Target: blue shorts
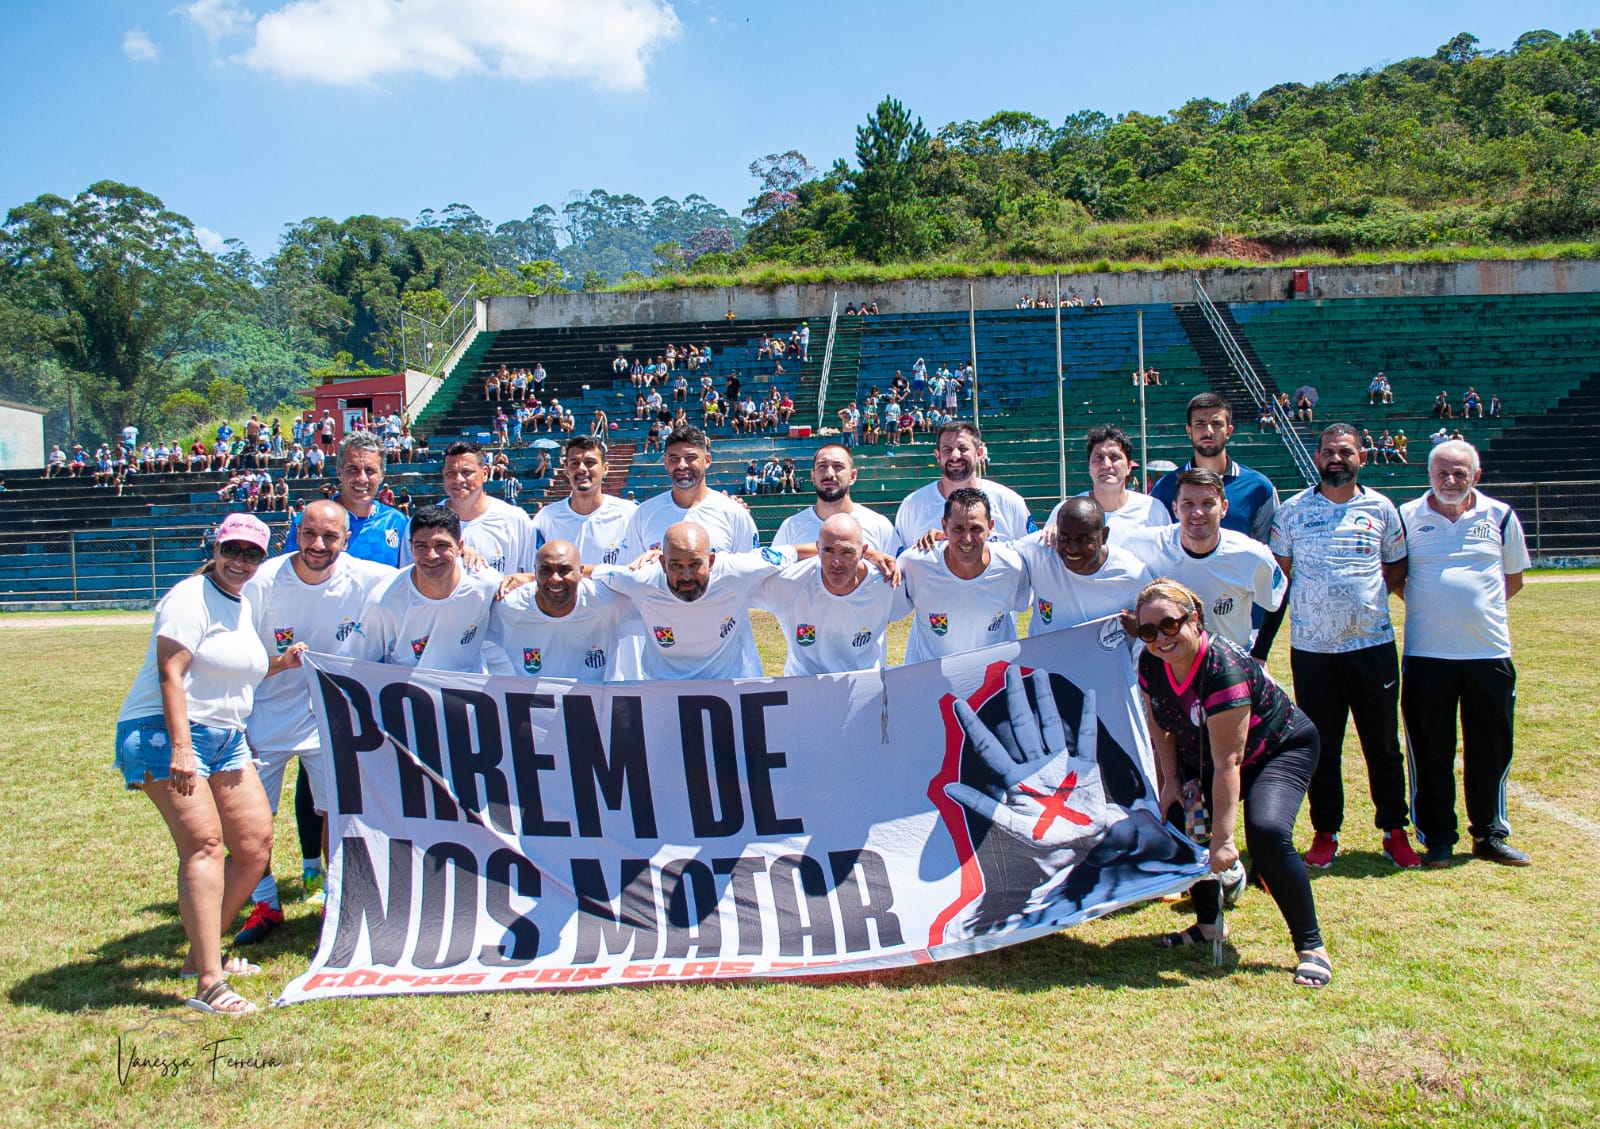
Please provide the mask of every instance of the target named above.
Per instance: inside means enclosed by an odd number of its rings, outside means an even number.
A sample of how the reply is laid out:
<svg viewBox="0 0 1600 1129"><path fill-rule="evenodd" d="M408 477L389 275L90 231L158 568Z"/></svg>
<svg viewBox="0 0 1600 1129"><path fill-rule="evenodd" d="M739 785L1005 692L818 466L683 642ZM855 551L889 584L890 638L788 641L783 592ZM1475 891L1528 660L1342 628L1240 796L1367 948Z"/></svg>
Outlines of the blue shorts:
<svg viewBox="0 0 1600 1129"><path fill-rule="evenodd" d="M169 779L172 752L166 724L162 716L157 715L117 722L114 768L122 773L127 788L134 789L146 784L146 774L153 782ZM253 759L242 730L221 728L190 722L191 740L197 763L196 776L205 780L215 773L243 770Z"/></svg>

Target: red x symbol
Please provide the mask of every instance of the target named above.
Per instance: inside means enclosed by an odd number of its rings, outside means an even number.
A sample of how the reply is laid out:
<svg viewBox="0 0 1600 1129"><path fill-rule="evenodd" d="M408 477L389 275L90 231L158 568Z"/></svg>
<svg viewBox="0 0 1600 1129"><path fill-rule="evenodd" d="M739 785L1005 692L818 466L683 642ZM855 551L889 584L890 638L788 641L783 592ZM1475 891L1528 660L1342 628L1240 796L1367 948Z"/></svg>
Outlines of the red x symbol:
<svg viewBox="0 0 1600 1129"><path fill-rule="evenodd" d="M1077 772L1070 772L1052 794L1041 793L1024 785L1018 785L1018 790L1023 794L1039 800L1042 808L1039 818L1032 832L1033 839L1041 841L1055 820L1061 818L1080 826L1088 825L1091 821L1089 817L1067 806L1067 800L1077 785Z"/></svg>

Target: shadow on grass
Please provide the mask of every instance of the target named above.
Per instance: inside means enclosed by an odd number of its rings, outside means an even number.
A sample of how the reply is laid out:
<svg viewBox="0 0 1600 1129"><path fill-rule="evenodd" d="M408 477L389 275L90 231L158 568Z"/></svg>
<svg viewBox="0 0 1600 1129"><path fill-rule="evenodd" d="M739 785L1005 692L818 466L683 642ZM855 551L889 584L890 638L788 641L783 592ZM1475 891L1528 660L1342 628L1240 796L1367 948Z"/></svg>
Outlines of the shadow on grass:
<svg viewBox="0 0 1600 1129"><path fill-rule="evenodd" d="M188 946L174 901L143 906L143 910L162 914L168 919L159 925L107 940L90 956L19 979L6 996L12 1004L68 1013L143 1006L165 1009L183 1001L174 989ZM291 918L264 943L238 952L259 963L288 952L308 957L316 948L320 926L316 914ZM224 955L230 947L224 940Z"/></svg>
<svg viewBox="0 0 1600 1129"><path fill-rule="evenodd" d="M1323 879L1353 879L1357 880L1403 878L1421 873L1418 869L1407 870L1398 866L1379 850L1345 850L1341 844L1341 849L1331 867L1323 869L1308 868L1307 872L1313 882Z"/></svg>

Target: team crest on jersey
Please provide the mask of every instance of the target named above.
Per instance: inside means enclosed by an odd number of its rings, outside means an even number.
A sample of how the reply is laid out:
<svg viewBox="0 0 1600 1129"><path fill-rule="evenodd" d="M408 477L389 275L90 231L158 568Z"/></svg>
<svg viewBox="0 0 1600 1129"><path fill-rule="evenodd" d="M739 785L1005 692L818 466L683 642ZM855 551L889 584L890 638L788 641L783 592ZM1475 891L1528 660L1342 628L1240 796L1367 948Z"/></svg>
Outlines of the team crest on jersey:
<svg viewBox="0 0 1600 1129"><path fill-rule="evenodd" d="M400 543L400 537L398 529L391 528L385 531L385 543L390 548L398 548Z"/></svg>
<svg viewBox="0 0 1600 1129"><path fill-rule="evenodd" d="M1118 616L1113 616L1105 620L1098 632L1097 639L1099 646L1104 650L1113 650L1125 643L1127 636Z"/></svg>
<svg viewBox="0 0 1600 1129"><path fill-rule="evenodd" d="M1485 519L1477 522L1471 527L1468 533L1469 538L1489 540L1496 540L1496 526L1490 521Z"/></svg>
<svg viewBox="0 0 1600 1129"><path fill-rule="evenodd" d="M1043 623L1048 624L1052 622L1053 618L1053 602L1041 599L1037 601L1037 611Z"/></svg>
<svg viewBox="0 0 1600 1129"><path fill-rule="evenodd" d="M719 627L719 637L724 639L735 629L736 623L735 619L730 616L724 619Z"/></svg>
<svg viewBox="0 0 1600 1129"><path fill-rule="evenodd" d="M346 618L340 624L335 633L336 642L343 642L352 634L361 634L361 625L359 621Z"/></svg>
<svg viewBox="0 0 1600 1129"><path fill-rule="evenodd" d="M274 640L278 653L283 654L294 642L294 627L273 628Z"/></svg>
<svg viewBox="0 0 1600 1129"><path fill-rule="evenodd" d="M598 647L591 647L585 652L584 665L590 669L603 669L607 661L606 651Z"/></svg>
<svg viewBox="0 0 1600 1129"><path fill-rule="evenodd" d="M419 639L415 639L411 641L411 647L415 657L420 658L428 644L430 636L425 635Z"/></svg>
<svg viewBox="0 0 1600 1129"><path fill-rule="evenodd" d="M1234 608L1234 601L1232 597L1227 595L1223 595L1218 598L1214 604L1212 609L1215 615L1220 617L1230 614Z"/></svg>
<svg viewBox="0 0 1600 1129"><path fill-rule="evenodd" d="M872 629L860 629L854 636L852 640L852 646L856 648L864 647L870 643L873 637L874 633Z"/></svg>
<svg viewBox="0 0 1600 1129"><path fill-rule="evenodd" d="M809 646L814 644L816 640L816 626L811 624L800 624L796 626L795 637L797 644L801 646Z"/></svg>
<svg viewBox="0 0 1600 1129"><path fill-rule="evenodd" d="M538 674L542 668L542 648L523 648L523 665L526 672L530 674Z"/></svg>
<svg viewBox="0 0 1600 1129"><path fill-rule="evenodd" d="M930 613L928 617L929 629L937 636L943 636L949 631L948 613Z"/></svg>
<svg viewBox="0 0 1600 1129"><path fill-rule="evenodd" d="M620 546L614 546L603 554L602 561L606 564L615 564L618 560L620 556Z"/></svg>
<svg viewBox="0 0 1600 1129"><path fill-rule="evenodd" d="M660 646L664 648L673 646L675 642L673 630L670 626L653 626L653 633L656 641Z"/></svg>
<svg viewBox="0 0 1600 1129"><path fill-rule="evenodd" d="M463 647L469 645L476 635L478 628L476 624L469 627L460 638L459 643Z"/></svg>
<svg viewBox="0 0 1600 1129"><path fill-rule="evenodd" d="M999 631L1007 618L1007 613L1003 612L998 612L988 625L987 631L992 632Z"/></svg>

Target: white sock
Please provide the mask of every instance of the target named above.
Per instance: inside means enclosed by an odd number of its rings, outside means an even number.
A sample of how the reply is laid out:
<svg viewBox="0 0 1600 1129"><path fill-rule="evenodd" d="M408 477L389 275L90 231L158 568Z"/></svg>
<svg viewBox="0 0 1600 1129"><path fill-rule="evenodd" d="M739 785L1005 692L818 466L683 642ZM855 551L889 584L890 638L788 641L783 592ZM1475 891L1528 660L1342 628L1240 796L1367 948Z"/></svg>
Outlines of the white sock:
<svg viewBox="0 0 1600 1129"><path fill-rule="evenodd" d="M252 895L252 901L257 902L264 902L274 909L281 909L277 885L274 876L269 872L258 884Z"/></svg>
<svg viewBox="0 0 1600 1129"><path fill-rule="evenodd" d="M324 869L322 860L318 858L302 859L302 871L303 875L314 872L317 873L322 873Z"/></svg>

